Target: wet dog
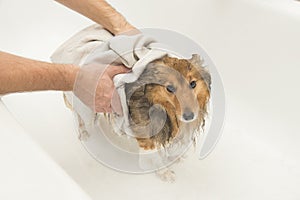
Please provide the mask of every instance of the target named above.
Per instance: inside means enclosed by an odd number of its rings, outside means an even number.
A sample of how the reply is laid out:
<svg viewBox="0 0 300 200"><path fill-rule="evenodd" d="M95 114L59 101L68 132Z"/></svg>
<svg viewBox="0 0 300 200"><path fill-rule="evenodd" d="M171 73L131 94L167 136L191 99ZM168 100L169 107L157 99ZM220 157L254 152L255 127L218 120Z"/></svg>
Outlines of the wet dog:
<svg viewBox="0 0 300 200"><path fill-rule="evenodd" d="M210 99L211 79L209 71L204 67L199 55L194 54L191 59L181 59L165 56L148 64L136 82L125 84L125 90L128 107L130 127L135 136L134 138L142 150L147 151L166 148L166 147L185 134L189 135L197 133L205 126L205 121L207 114L208 103ZM173 171L168 168L157 172L160 178L167 181L174 181L175 175ZM86 129L84 122L78 114L79 137L82 141L90 136ZM108 114L106 118L114 129L114 115ZM96 118L95 119L101 125L103 118ZM119 134L123 130L114 132ZM188 127L188 129L181 130L184 127Z"/></svg>
<svg viewBox="0 0 300 200"><path fill-rule="evenodd" d="M180 126L184 123L189 123L190 127L190 131L194 132L205 125L205 119L207 112L207 107L210 96L211 77L207 69L202 66L202 62L199 55L194 55L190 60L174 58L166 56L149 64L136 82L125 85L126 96L127 95L131 126L131 129L138 135L143 133L143 137L136 137L140 147L146 150L163 147L172 141L180 132ZM165 121L163 125L158 124L162 120L154 118L160 118L162 111L166 116ZM155 104L156 108L149 114L150 109ZM144 126L148 126L145 132ZM149 125L152 119L152 126ZM156 129L161 126L160 130ZM153 117L151 118L151 113Z"/></svg>

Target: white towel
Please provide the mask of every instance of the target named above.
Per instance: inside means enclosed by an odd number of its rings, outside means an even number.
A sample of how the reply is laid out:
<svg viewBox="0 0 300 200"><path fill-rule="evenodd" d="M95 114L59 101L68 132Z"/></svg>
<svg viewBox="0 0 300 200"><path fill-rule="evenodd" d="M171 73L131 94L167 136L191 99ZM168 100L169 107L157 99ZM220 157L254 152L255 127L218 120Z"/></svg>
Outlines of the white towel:
<svg viewBox="0 0 300 200"><path fill-rule="evenodd" d="M129 68L132 68L132 71L126 74L120 74L115 76L113 81L120 97L123 112L123 116L115 119L116 124L122 131L129 135L133 135L133 134L129 126L128 106L126 100L124 83L130 83L136 81L145 68L147 64L167 54L163 45L156 42L153 38L140 34L131 36L125 35L121 35L114 37L99 25L93 25L79 32L59 47L51 57L52 62L59 63L70 63L78 65L84 68L85 66L92 65L102 67L104 69L107 65L112 63L117 64L122 64Z"/></svg>

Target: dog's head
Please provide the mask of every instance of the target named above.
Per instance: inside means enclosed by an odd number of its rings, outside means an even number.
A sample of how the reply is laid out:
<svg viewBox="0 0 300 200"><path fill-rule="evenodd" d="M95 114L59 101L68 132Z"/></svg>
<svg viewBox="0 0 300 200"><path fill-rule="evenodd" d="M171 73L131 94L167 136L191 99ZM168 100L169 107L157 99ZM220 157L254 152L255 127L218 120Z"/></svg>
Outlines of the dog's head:
<svg viewBox="0 0 300 200"><path fill-rule="evenodd" d="M207 106L210 96L210 92L211 78L209 72L202 66L202 62L199 55L193 55L191 59L179 59L166 56L149 64L136 82L125 85L125 91L127 96L131 126L131 128L137 135L142 134L142 137L137 137L140 147L147 149L152 149L161 145L163 146L178 134L182 123L190 123L194 130L204 125L207 111ZM165 114L163 125L160 126L163 114ZM158 126L162 128L157 129Z"/></svg>

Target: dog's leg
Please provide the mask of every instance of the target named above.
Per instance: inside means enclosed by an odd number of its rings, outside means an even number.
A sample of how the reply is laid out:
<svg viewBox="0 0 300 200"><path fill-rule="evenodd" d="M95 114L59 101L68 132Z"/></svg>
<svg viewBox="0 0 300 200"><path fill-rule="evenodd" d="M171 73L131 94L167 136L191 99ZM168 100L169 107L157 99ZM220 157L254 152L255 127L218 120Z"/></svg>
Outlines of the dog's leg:
<svg viewBox="0 0 300 200"><path fill-rule="evenodd" d="M86 141L89 137L90 136L86 129L85 124L81 117L79 117L81 116L77 114L78 122L78 130L79 132L78 139L82 141Z"/></svg>
<svg viewBox="0 0 300 200"><path fill-rule="evenodd" d="M71 104L68 100L65 93L64 95L63 93L64 102L67 108L70 108L68 109L73 110L73 106Z"/></svg>
<svg viewBox="0 0 300 200"><path fill-rule="evenodd" d="M77 114L78 126L78 130L79 134L78 137L79 140L84 141L88 139L89 135L89 134L86 129L84 121L82 119L79 114ZM67 108L70 108L68 109L73 110L73 106L72 105L67 98L66 94L63 94L64 102ZM97 117L97 113L95 116L95 120Z"/></svg>
<svg viewBox="0 0 300 200"><path fill-rule="evenodd" d="M175 182L176 178L176 176L175 172L168 167L166 167L166 168L158 170L155 172L157 177L158 177L163 181L172 183Z"/></svg>

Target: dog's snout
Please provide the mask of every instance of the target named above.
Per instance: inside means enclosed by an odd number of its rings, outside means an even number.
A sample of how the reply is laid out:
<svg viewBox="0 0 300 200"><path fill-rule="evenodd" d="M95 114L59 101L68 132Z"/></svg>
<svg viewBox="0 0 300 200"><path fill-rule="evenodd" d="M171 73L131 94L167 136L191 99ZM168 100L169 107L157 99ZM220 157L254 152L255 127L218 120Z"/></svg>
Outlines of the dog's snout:
<svg viewBox="0 0 300 200"><path fill-rule="evenodd" d="M195 119L194 118L194 113L192 112L187 112L183 113L183 117L185 121L186 119L187 121Z"/></svg>

